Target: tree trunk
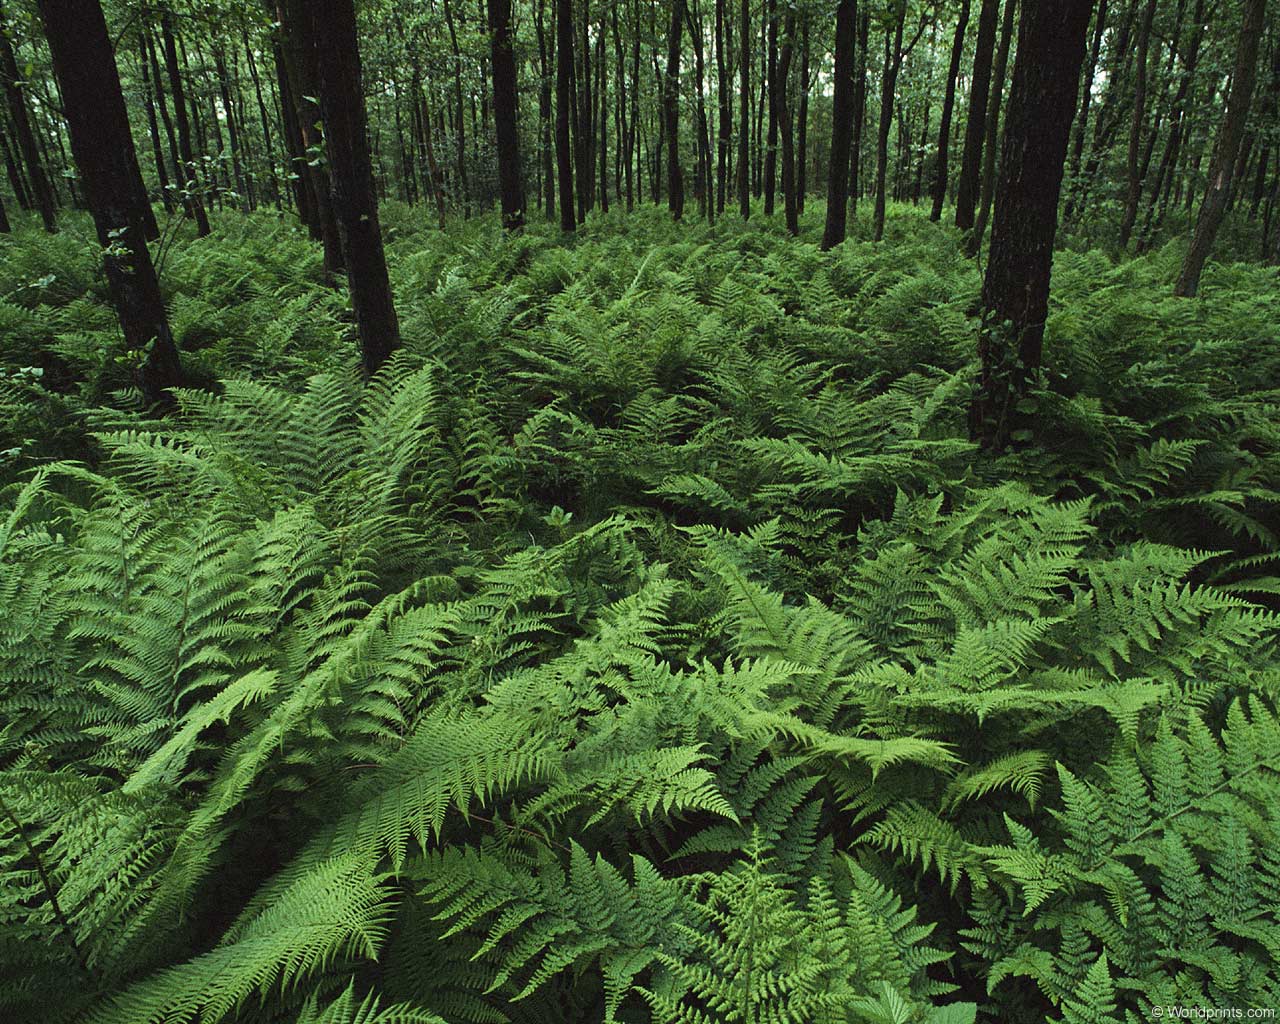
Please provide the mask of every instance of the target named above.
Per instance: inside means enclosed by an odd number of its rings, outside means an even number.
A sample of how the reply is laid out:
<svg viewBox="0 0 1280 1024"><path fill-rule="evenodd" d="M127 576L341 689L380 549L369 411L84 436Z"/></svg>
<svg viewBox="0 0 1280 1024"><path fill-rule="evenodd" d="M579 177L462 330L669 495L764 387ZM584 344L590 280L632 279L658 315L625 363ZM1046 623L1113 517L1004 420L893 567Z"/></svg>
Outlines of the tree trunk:
<svg viewBox="0 0 1280 1024"><path fill-rule="evenodd" d="M801 38L800 97L797 121L797 137L796 200L798 214L803 214L808 186L808 120L811 72L810 65L809 26L809 17L807 13L801 15Z"/></svg>
<svg viewBox="0 0 1280 1024"><path fill-rule="evenodd" d="M503 225L506 230L513 231L523 227L525 218L525 200L518 140L517 83L511 28L511 0L488 0L487 6L491 46L491 65L493 81L493 104Z"/></svg>
<svg viewBox="0 0 1280 1024"><path fill-rule="evenodd" d="M1108 0L1099 0L1094 20L1094 28L1080 102L1080 111L1076 121L1068 181L1069 196L1077 191L1092 99L1093 86L1099 63L1102 42L1106 26ZM1066 217L1071 218L1071 201L1069 197Z"/></svg>
<svg viewBox="0 0 1280 1024"><path fill-rule="evenodd" d="M1148 87L1148 61L1151 30L1156 8L1156 0L1147 0L1137 37L1136 73L1132 117L1126 163L1127 185L1125 201L1119 231L1119 247L1123 250L1128 246L1136 220L1143 184L1140 168L1141 151L1147 111L1146 102Z"/></svg>
<svg viewBox="0 0 1280 1024"><path fill-rule="evenodd" d="M723 214L726 204L728 167L731 127L731 99L728 86L728 68L724 50L726 37L725 14L725 0L715 0L715 19L714 38L717 60L717 93L718 115L716 181L716 212Z"/></svg>
<svg viewBox="0 0 1280 1024"><path fill-rule="evenodd" d="M535 13L535 29L538 41L540 77L539 86L539 119L540 159L542 178L542 198L544 215L548 221L555 219L555 181L553 168L550 61L554 58L548 46L543 0L536 0ZM550 42L554 47L554 36Z"/></svg>
<svg viewBox="0 0 1280 1024"><path fill-rule="evenodd" d="M767 92L767 131L763 170L764 212L766 216L772 216L774 212L777 186L777 158L781 87L778 81L778 19L777 0L765 0L767 15L766 84Z"/></svg>
<svg viewBox="0 0 1280 1024"><path fill-rule="evenodd" d="M0 73L3 77L4 87L15 139L25 165L35 204L40 213L44 229L48 233L56 232L55 198L41 159L32 126L23 89L23 77L19 71L4 14L0 9Z"/></svg>
<svg viewBox="0 0 1280 1024"><path fill-rule="evenodd" d="M988 105L983 152L983 162L981 196L977 220L966 246L967 253L972 257L977 255L980 250L989 220L995 189L1001 105L1015 20L1019 4L1018 0L1007 0L1002 22L1001 33L993 72L991 96Z"/></svg>
<svg viewBox="0 0 1280 1024"><path fill-rule="evenodd" d="M680 159L679 134L679 103L681 43L685 0L672 0L671 18L667 40L667 60L664 85L663 102L668 153L667 158L667 174L668 206L673 219L680 220L683 214L684 202L683 180Z"/></svg>
<svg viewBox="0 0 1280 1024"><path fill-rule="evenodd" d="M821 249L827 251L845 240L850 153L854 110L854 75L857 13L857 0L840 0L836 12L831 146L830 150L826 216Z"/></svg>
<svg viewBox="0 0 1280 1024"><path fill-rule="evenodd" d="M236 115L232 101L230 76L227 69L225 55L220 46L215 43L213 47L213 56L228 134L232 165L232 172L236 190L239 191L242 211L247 212L252 204L252 188L245 175L241 155L241 147Z"/></svg>
<svg viewBox="0 0 1280 1024"><path fill-rule="evenodd" d="M968 115L959 181L957 187L955 224L964 232L974 228L979 195L983 144L986 122L986 110L989 98L993 56L1000 0L982 0L979 19Z"/></svg>
<svg viewBox="0 0 1280 1024"><path fill-rule="evenodd" d="M898 5L895 23L891 32L885 32L885 55L881 86L881 105L877 137L874 227L874 239L877 243L883 239L886 211L888 142L892 121L897 76L902 62L902 46L907 3L903 2Z"/></svg>
<svg viewBox="0 0 1280 1024"><path fill-rule="evenodd" d="M938 137L938 153L932 187L932 206L930 219L935 222L940 221L948 186L950 138L958 75L963 54L966 30L970 12L970 0L961 0L961 7L952 45Z"/></svg>
<svg viewBox="0 0 1280 1024"><path fill-rule="evenodd" d="M300 47L313 51L317 90L329 167L332 205L343 248L350 296L360 340L363 367L370 375L378 370L399 344L399 328L383 250L367 135L367 123L353 0L332 0L319 9L319 5L304 3L290 5L301 18L290 30L298 33Z"/></svg>
<svg viewBox="0 0 1280 1024"><path fill-rule="evenodd" d="M146 354L139 372L139 384L146 402L160 405L170 400L169 390L185 384L181 362L168 325L157 276L146 245L146 220L136 200L143 189L117 67L102 10L97 0L38 0L55 72L62 92L73 153L104 256L106 276L128 350Z"/></svg>
<svg viewBox="0 0 1280 1024"><path fill-rule="evenodd" d="M1201 275L1221 224L1231 190L1235 162L1252 101L1257 71L1257 60L1265 18L1266 0L1244 0L1242 22L1236 50L1236 59L1226 111L1210 168L1207 190L1200 209L1194 236L1175 288L1175 296L1193 297L1197 294Z"/></svg>
<svg viewBox="0 0 1280 1024"><path fill-rule="evenodd" d="M139 40L140 65L145 107L155 166L163 204L167 213L174 209L174 202L164 155L154 99L145 36L140 32Z"/></svg>
<svg viewBox="0 0 1280 1024"><path fill-rule="evenodd" d="M9 141L4 131L3 121L0 117L0 148L3 152L7 175L19 207L24 210L29 210L33 206L15 156L10 146Z"/></svg>
<svg viewBox="0 0 1280 1024"><path fill-rule="evenodd" d="M555 131L560 207L560 220L562 232L573 232L576 226L574 198L573 158L570 137L570 116L573 102L574 78L573 46L574 42L573 7L572 0L556 0L557 41L556 124Z"/></svg>
<svg viewBox="0 0 1280 1024"><path fill-rule="evenodd" d="M277 174L275 152L271 123L268 114L257 64L249 40L247 29L242 29L242 36L247 64L255 95L263 137L270 185L270 198L279 210L282 202Z"/></svg>
<svg viewBox="0 0 1280 1024"><path fill-rule="evenodd" d="M170 10L162 10L161 21L162 37L177 128L179 151L182 165L179 169L178 181L185 194L186 209L196 222L198 235L204 237L212 233L199 189L198 180L194 170L195 161L192 148L191 133Z"/></svg>
<svg viewBox="0 0 1280 1024"><path fill-rule="evenodd" d="M749 136L750 118L750 67L751 41L749 0L741 0L740 6L739 73L739 122L737 184L739 211L744 221L750 217L750 141Z"/></svg>
<svg viewBox="0 0 1280 1024"><path fill-rule="evenodd" d="M796 191L796 160L794 146L794 130L788 86L793 55L796 20L794 7L788 6L784 22L784 37L782 42L777 81L778 86L777 111L781 138L782 180L785 219L788 232L793 236L798 235L798 203Z"/></svg>
<svg viewBox="0 0 1280 1024"><path fill-rule="evenodd" d="M861 188L861 159L863 128L865 119L868 63L867 59L871 13L868 5L863 5L858 34L858 55L855 82L853 136L851 147L849 192L850 196L850 216L856 217Z"/></svg>
<svg viewBox="0 0 1280 1024"><path fill-rule="evenodd" d="M1040 367L1059 199L1093 0L1038 0L1023 5L1004 141L988 265L982 293L983 321L979 343L981 379L971 412L971 434L987 448L1001 451L1012 441L1023 441L1028 413L1023 403Z"/></svg>

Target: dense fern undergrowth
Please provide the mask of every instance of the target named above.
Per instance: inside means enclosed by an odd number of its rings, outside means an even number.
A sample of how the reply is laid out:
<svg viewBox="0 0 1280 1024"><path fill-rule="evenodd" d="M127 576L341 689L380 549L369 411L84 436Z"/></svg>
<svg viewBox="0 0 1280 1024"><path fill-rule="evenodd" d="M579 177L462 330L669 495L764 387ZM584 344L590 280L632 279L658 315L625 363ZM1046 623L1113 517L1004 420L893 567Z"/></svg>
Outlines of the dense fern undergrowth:
<svg viewBox="0 0 1280 1024"><path fill-rule="evenodd" d="M161 270L183 356L214 388L187 391L164 420L140 416L87 233L0 241L0 426L5 492L0 558L0 1017L12 1021L161 1022L796 1022L1147 1021L1153 1006L1280 1008L1280 757L1277 536L1280 526L1280 294L1274 269L1220 264L1195 302L1170 298L1177 247L1118 265L1099 251L1058 254L1037 437L1000 459L978 453L966 435L979 274L952 233L898 210L885 245L853 241L828 255L765 224L673 227L654 211L594 221L571 246L541 227L504 242L490 221L433 232L392 207L384 217L406 348L370 383L360 381L341 294L323 286L313 245L273 217L228 218L209 240L176 243Z"/></svg>

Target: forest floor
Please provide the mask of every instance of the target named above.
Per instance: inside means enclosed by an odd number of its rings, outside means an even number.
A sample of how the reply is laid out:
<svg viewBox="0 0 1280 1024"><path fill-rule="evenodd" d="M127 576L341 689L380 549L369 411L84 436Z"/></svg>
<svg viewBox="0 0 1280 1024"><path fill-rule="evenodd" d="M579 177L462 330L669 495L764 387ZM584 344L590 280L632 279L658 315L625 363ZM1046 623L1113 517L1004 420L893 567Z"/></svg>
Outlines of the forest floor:
<svg viewBox="0 0 1280 1024"><path fill-rule="evenodd" d="M792 1007L819 990L890 1016L894 997L958 1023L975 1002L986 1019L1107 1021L1164 1004L1261 1005L1277 996L1280 698L1280 284L1274 267L1211 264L1197 300L1173 298L1180 246L1117 262L1098 250L1056 256L1043 386L1030 401L1038 429L1009 455L981 453L967 436L981 276L952 231L895 208L883 245L854 239L829 254L763 220L672 226L658 209L595 218L569 246L542 224L504 241L491 220L438 233L394 206L383 217L404 348L371 384L361 382L342 293L323 285L316 246L269 215L218 218L212 239L178 242L158 260L183 360L217 392L190 390L162 422L130 410L130 370L87 234L0 240L0 478L8 487L0 546L0 769L26 780L12 814L37 822L107 1021L162 1020L175 990L200 1007L266 990L288 1010L304 993L272 942L270 907L351 906L327 916L303 975L364 981L453 1021L570 1019L674 1019L678 1002L739 1020L717 997L753 944L777 979L817 972L743 997ZM15 1005L49 998L74 954L51 942L28 952L34 965ZM413 950L433 941L440 957L428 973ZM87 800L110 810L113 828L84 811Z"/></svg>

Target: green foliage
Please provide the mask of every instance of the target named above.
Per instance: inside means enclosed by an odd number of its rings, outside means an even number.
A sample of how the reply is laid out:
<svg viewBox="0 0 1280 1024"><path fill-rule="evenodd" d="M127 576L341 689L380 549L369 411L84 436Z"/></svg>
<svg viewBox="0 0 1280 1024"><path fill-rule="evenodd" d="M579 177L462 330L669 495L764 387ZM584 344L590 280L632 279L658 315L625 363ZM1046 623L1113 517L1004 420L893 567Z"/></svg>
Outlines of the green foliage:
<svg viewBox="0 0 1280 1024"><path fill-rule="evenodd" d="M429 238L408 215L392 214L391 258L406 346L373 381L361 381L336 295L317 286L315 255L294 232L259 222L172 250L165 271L179 343L222 385L183 393L162 422L132 412L126 374L95 353L111 330L67 231L47 251L70 266L37 297L11 288L48 272L29 247L6 271L6 408L64 426L12 455L0 546L0 1012L12 1020L346 1024L579 1021L700 1024L1138 1020L1154 1005L1280 1005L1280 725L1276 710L1277 428L1274 279L1237 268L1209 272L1204 302L1168 304L1164 254L1115 266L1097 254L1063 254L1056 268L1040 446L991 460L966 435L976 273L940 227L908 222L888 247L851 243L829 255L756 225L678 228L641 211L624 222L592 221L569 248L537 229L502 243L491 220ZM52 353L63 361L63 383L27 373Z"/></svg>

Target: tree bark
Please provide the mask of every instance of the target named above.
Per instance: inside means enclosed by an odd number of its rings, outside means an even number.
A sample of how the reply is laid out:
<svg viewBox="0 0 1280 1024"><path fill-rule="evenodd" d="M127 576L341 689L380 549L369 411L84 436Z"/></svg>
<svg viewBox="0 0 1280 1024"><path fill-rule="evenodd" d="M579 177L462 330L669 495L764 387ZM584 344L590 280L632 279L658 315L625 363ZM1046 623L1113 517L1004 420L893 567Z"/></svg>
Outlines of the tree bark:
<svg viewBox="0 0 1280 1024"><path fill-rule="evenodd" d="M164 404L171 400L170 390L185 383L180 357L168 325L157 276L146 245L146 219L137 202L142 185L120 81L104 16L98 0L38 0L55 72L62 92L72 148L99 241L104 249L104 265L111 294L128 350L147 353L139 371L139 385L148 404Z"/></svg>
<svg viewBox="0 0 1280 1024"><path fill-rule="evenodd" d="M179 151L182 165L179 169L178 180L185 194L185 204L190 216L196 221L198 235L205 238L212 232L199 190L198 178L194 170L195 164L184 89L179 65L171 12L166 7L161 14L162 37L177 128Z"/></svg>
<svg viewBox="0 0 1280 1024"><path fill-rule="evenodd" d="M980 11L969 106L957 193L955 223L962 231L970 231L974 227L979 196L982 154L999 6L999 0L982 0Z"/></svg>
<svg viewBox="0 0 1280 1024"><path fill-rule="evenodd" d="M574 88L574 66L573 55L574 33L572 0L556 0L557 41L556 124L555 131L560 207L560 220L562 232L572 232L576 229L573 163L570 135L570 118Z"/></svg>
<svg viewBox="0 0 1280 1024"><path fill-rule="evenodd" d="M843 242L846 234L850 152L854 110L854 75L857 11L857 0L839 0L836 13L830 166L828 180L826 217L821 249L826 251Z"/></svg>
<svg viewBox="0 0 1280 1024"><path fill-rule="evenodd" d="M684 207L684 193L679 144L679 105L681 45L685 0L672 0L671 18L667 40L667 60L665 72L663 100L667 146L667 182L669 210L674 220L681 220Z"/></svg>
<svg viewBox="0 0 1280 1024"><path fill-rule="evenodd" d="M383 250L367 135L367 122L353 0L334 0L321 6L305 3L290 8L303 17L296 26L301 46L314 52L317 90L329 166L332 206L339 229L351 299L360 340L363 367L370 375L378 370L399 344L399 328Z"/></svg>
<svg viewBox="0 0 1280 1024"><path fill-rule="evenodd" d="M1118 239L1120 250L1127 248L1135 225L1143 184L1140 162L1146 115L1146 102L1148 87L1148 61L1151 32L1156 6L1156 0L1147 0L1137 37L1136 74L1132 116L1126 163L1127 186Z"/></svg>
<svg viewBox="0 0 1280 1024"><path fill-rule="evenodd" d="M31 122L23 89L23 79L19 72L4 13L0 9L0 73L3 77L4 87L15 139L25 165L35 204L40 213L44 230L53 234L57 229L55 209L56 204L51 184L43 166Z"/></svg>
<svg viewBox="0 0 1280 1024"><path fill-rule="evenodd" d="M493 104L503 225L508 232L523 228L525 218L525 200L518 137L517 84L511 27L511 0L487 0L488 16L491 39L491 65L493 81Z"/></svg>
<svg viewBox="0 0 1280 1024"><path fill-rule="evenodd" d="M766 77L764 85L767 89L767 130L763 169L764 212L766 216L772 216L774 212L777 186L777 155L780 112L779 97L781 90L778 81L778 19L777 0L765 0L767 20Z"/></svg>
<svg viewBox="0 0 1280 1024"><path fill-rule="evenodd" d="M861 161L862 141L866 107L867 78L868 64L867 59L871 13L868 4L862 8L859 27L857 49L858 53L855 83L853 134L851 147L849 192L850 196L850 216L856 216L861 189Z"/></svg>
<svg viewBox="0 0 1280 1024"><path fill-rule="evenodd" d="M991 246L982 295L983 321L979 343L981 379L971 412L971 434L987 448L1001 451L1012 441L1025 440L1024 425L1030 422L1023 402L1040 368L1059 200L1093 0L1038 0L1023 5L1000 169Z"/></svg>
<svg viewBox="0 0 1280 1024"><path fill-rule="evenodd" d="M940 222L948 186L950 138L957 82L964 48L966 30L970 12L970 0L962 0L959 17L953 39L939 130L938 153L932 187L932 205L930 220Z"/></svg>
<svg viewBox="0 0 1280 1024"><path fill-rule="evenodd" d="M1194 235L1175 288L1175 296L1193 297L1197 294L1201 275L1221 225L1232 186L1234 166L1251 105L1256 80L1258 55L1265 18L1266 0L1244 0L1242 22L1236 50L1236 59L1227 106L1210 168L1207 190L1201 205Z"/></svg>
<svg viewBox="0 0 1280 1024"><path fill-rule="evenodd" d="M1019 0L1007 0L1002 22L1000 39L993 71L991 96L988 105L984 144L981 195L977 219L966 246L967 254L975 257L980 250L989 220L995 189L1001 105L1007 70L1007 65Z"/></svg>
<svg viewBox="0 0 1280 1024"><path fill-rule="evenodd" d="M792 236L798 235L798 204L796 184L796 159L794 147L794 130L788 85L793 57L796 20L794 8L789 6L784 21L784 37L782 42L777 79L778 86L777 109L781 139L782 185L786 226Z"/></svg>
<svg viewBox="0 0 1280 1024"><path fill-rule="evenodd" d="M139 32L139 55L145 107L155 166L163 204L167 213L174 209L174 202L164 155L154 99L145 35Z"/></svg>
<svg viewBox="0 0 1280 1024"><path fill-rule="evenodd" d="M740 7L739 76L739 121L737 187L740 213L744 221L750 217L750 141L749 137L750 119L750 69L751 41L749 0L741 0Z"/></svg>

